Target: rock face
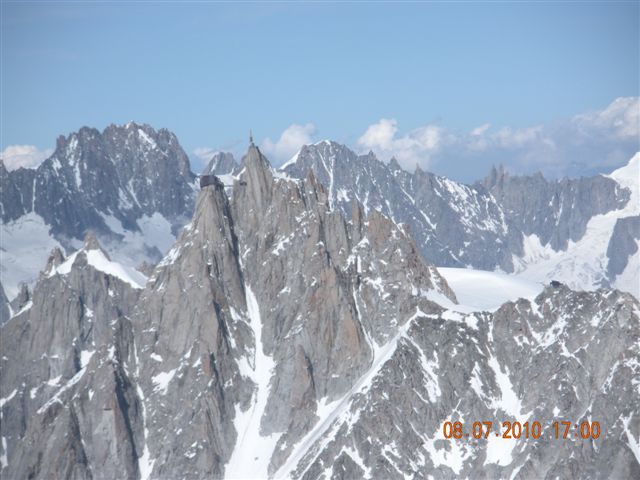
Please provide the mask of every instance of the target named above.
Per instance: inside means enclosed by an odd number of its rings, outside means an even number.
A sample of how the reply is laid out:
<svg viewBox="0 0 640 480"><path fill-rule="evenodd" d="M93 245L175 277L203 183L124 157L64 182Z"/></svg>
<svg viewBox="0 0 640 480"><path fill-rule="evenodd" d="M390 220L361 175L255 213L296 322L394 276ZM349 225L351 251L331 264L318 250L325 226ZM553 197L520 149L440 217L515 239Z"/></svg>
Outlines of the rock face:
<svg viewBox="0 0 640 480"><path fill-rule="evenodd" d="M311 170L302 181L293 181L274 171L257 148L251 145L229 195L219 183L201 189L192 221L146 283L110 260L91 236L80 251L66 259L54 251L27 303L1 329L0 472L3 478L330 478L585 477L636 478L640 473L640 465L633 452L640 435L638 384L640 380L640 304L630 295L610 290L577 293L563 286L545 289L537 298L506 303L495 312L473 312L457 304L455 294L435 268L425 263L415 242L402 227L372 208L353 200L348 220L332 203L330 193ZM536 421L545 428L542 439L443 440L442 425L445 420L465 421L467 432L476 421ZM553 420L599 421L603 432L598 440L551 439Z"/></svg>
<svg viewBox="0 0 640 480"><path fill-rule="evenodd" d="M10 265L29 255L20 249L25 242L34 244L29 253L33 256L58 244L70 252L80 247L85 233L92 229L113 256L134 266L145 260L155 263L164 255L175 239L175 235L191 215L195 196L194 179L187 156L181 148L175 135L164 129L157 131L147 125L129 124L122 126L110 125L103 132L85 127L67 137L59 136L54 153L35 170L21 169L9 172L0 161L0 185L3 193L0 206L2 216L3 244ZM6 281L14 292L20 281L33 282L45 259L38 257L39 261L25 268L4 266ZM39 244L33 237L41 238Z"/></svg>
<svg viewBox="0 0 640 480"><path fill-rule="evenodd" d="M137 438L143 436L139 401L136 396L131 366L135 365L132 326L129 315L140 290L92 265L93 257L106 258L102 252L88 245L59 266L49 265L48 274L42 276L29 302L4 325L0 334L2 402L0 434L2 438L2 478L108 478L137 476Z"/></svg>
<svg viewBox="0 0 640 480"><path fill-rule="evenodd" d="M11 310L9 301L5 293L1 283L0 284L0 325L7 321L11 315Z"/></svg>
<svg viewBox="0 0 640 480"><path fill-rule="evenodd" d="M255 146L243 160L244 169L235 182L231 202L221 186L206 186L199 195L194 219L172 251L158 267L140 301L134 323L140 326L140 366L147 373L141 385L144 393L147 417L163 419L149 424L147 437L154 476L172 478L178 475L262 477L275 471L297 440L315 425L318 402L343 396L372 362L374 342L387 338L411 313L412 306L422 301L421 292L436 292L444 297L455 298L436 270L423 265L413 242L397 226L376 212L366 220L356 204L353 223L328 208L326 189L311 174L303 184L275 178L271 168ZM185 394L194 405L180 416L175 413L184 406ZM251 461L240 456L247 451L256 451ZM185 418L199 427L184 429Z"/></svg>
<svg viewBox="0 0 640 480"><path fill-rule="evenodd" d="M483 184L503 207L508 217L524 235L537 235L542 245L548 245L555 250L566 250L570 241L575 242L584 236L588 222L594 216L622 208L629 200L630 192L622 189L615 180L603 176L583 177L576 179L563 179L559 181L549 181L540 174L532 176L512 176L503 170L494 168Z"/></svg>
<svg viewBox="0 0 640 480"><path fill-rule="evenodd" d="M518 231L511 228L501 207L491 195L485 192L418 169L413 175L402 169L393 158L389 164L382 163L373 153L359 156L343 145L328 140L312 145L304 146L296 157L281 169L293 178L304 178L308 170L313 170L321 182L327 186L330 205L349 216L351 201L356 200L362 203L365 212L375 209L399 223L404 223L408 225L425 260L438 266L465 267L493 270L499 268L508 272L513 271L512 253L521 251L521 237Z"/></svg>
<svg viewBox="0 0 640 480"><path fill-rule="evenodd" d="M579 289L594 289L600 286L612 286L631 293L640 299L640 258L637 254L640 231L637 219L640 215L640 153L634 156L627 165L606 176L583 179L579 183L586 183L588 187L572 187L569 192L582 191L580 195L592 200L583 200L585 207L575 209L586 213L575 222L566 221L570 224L584 225L584 234L576 238L568 234L567 247L563 250L553 250L551 238L545 245L538 234L525 235L525 251L522 262L523 275L536 280L555 278ZM607 211L601 206L615 201L619 201L615 207ZM565 204L569 204L569 199L575 194L571 193L562 198ZM566 209L561 209L551 215L561 217ZM566 232L561 221L555 229ZM587 193L589 187L592 191Z"/></svg>
<svg viewBox="0 0 640 480"><path fill-rule="evenodd" d="M548 181L541 174L525 177L513 176L501 169L494 169L483 182L468 186L417 169L413 175L403 170L394 159L385 165L372 154L357 155L345 146L328 140L302 148L296 157L280 168L289 176L300 179L311 169L327 187L331 206L349 215L351 199L360 200L366 212L375 208L395 221L409 226L423 257L429 262L442 267L463 267L519 273L534 280L546 282L558 278L576 289L592 289L612 285L630 292L640 298L640 288L628 269L638 270L631 260L638 233L637 229L626 236L625 253L618 254L615 249L607 250L607 245L614 232L615 219L640 215L640 202L637 198L640 154L631 159L628 165L607 176ZM633 221L626 226L635 228Z"/></svg>
<svg viewBox="0 0 640 480"><path fill-rule="evenodd" d="M461 315L456 322L448 315L417 314L400 335L393 353L367 386L354 396L335 419L298 457L300 461L293 464L293 477L308 478L500 478L579 478L585 476L608 478L635 478L640 472L640 464L632 451L634 443L640 434L640 403L635 386L640 373L637 362L639 356L637 302L631 295L614 292L577 293L562 287L557 290L549 288L533 301L523 300L503 305L496 313ZM541 438L504 439L494 436L495 428L504 433L503 421L540 422L542 430ZM576 439L573 422L580 424L585 419L598 421L608 433L597 440ZM444 420L464 422L464 431L471 436L456 440L443 439ZM494 426L488 439L473 439L472 423L490 421ZM555 440L553 421L572 421L570 437Z"/></svg>
<svg viewBox="0 0 640 480"><path fill-rule="evenodd" d="M633 266L630 259L638 252L640 240L640 216L632 216L618 219L617 220L613 232L608 244L607 251L607 256L609 260L607 272L610 278L615 278L624 272L628 266Z"/></svg>
<svg viewBox="0 0 640 480"><path fill-rule="evenodd" d="M235 173L238 167L232 154L227 152L219 152L214 154L202 174L212 174L220 177Z"/></svg>
<svg viewBox="0 0 640 480"><path fill-rule="evenodd" d="M109 125L102 133L95 129L85 127L67 137L59 136L54 154L35 170L20 169L15 172L7 172L3 165L1 170L3 191L19 194L19 199L10 194L3 196L2 221L8 223L33 210L43 218L55 234L81 239L88 229L109 232L109 227L99 213L110 214L131 229L139 217L157 212L168 218L181 218L193 200L192 175L187 157L173 134L164 129L157 131L148 126L131 123L124 126Z"/></svg>

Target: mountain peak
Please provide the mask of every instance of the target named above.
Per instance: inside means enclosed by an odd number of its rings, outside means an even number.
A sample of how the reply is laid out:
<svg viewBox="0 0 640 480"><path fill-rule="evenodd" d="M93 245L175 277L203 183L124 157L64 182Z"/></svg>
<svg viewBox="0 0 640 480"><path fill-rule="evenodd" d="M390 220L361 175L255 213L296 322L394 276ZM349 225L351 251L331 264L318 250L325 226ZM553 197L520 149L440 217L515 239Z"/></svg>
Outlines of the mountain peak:
<svg viewBox="0 0 640 480"><path fill-rule="evenodd" d="M63 251L58 247L54 247L50 254L46 264L45 269L41 273L41 277L47 277L51 275L56 269L60 265L65 261L65 257Z"/></svg>
<svg viewBox="0 0 640 480"><path fill-rule="evenodd" d="M125 266L117 262L112 261L100 244L94 233L90 231L87 233L83 247L75 252L65 259L60 251L53 250L49 258L49 262L43 273L44 277L52 277L56 275L69 275L73 270L85 268L88 265L94 269L115 277L137 289L143 288L147 280L146 276L133 268Z"/></svg>
<svg viewBox="0 0 640 480"><path fill-rule="evenodd" d="M503 182L506 177L508 177L508 173L502 164L496 167L495 163L488 174L481 182L477 182L489 190L500 183Z"/></svg>
<svg viewBox="0 0 640 480"><path fill-rule="evenodd" d="M271 165L267 159L256 146L252 142L242 160L240 172L238 175L240 181L234 188L233 196L239 195L246 201L252 205L258 207L257 211L261 211L262 207L269 203L273 185L274 177Z"/></svg>
<svg viewBox="0 0 640 480"><path fill-rule="evenodd" d="M255 144L251 143L247 151L242 160L242 168L241 172L255 179L260 178L265 181L273 178L273 174L271 165L269 161Z"/></svg>
<svg viewBox="0 0 640 480"><path fill-rule="evenodd" d="M607 176L628 187L637 187L640 174L640 152L637 152L627 163L627 164L617 169Z"/></svg>
<svg viewBox="0 0 640 480"><path fill-rule="evenodd" d="M188 158L174 134L165 129L156 130L148 125L131 122L125 125L109 125L103 131L85 126L57 139L55 152L35 169L8 171L0 168L3 194L1 209L3 226L19 238L27 237L30 246L35 240L40 248L35 248L28 262L20 262L25 266L15 270L15 278L3 279L4 290L15 290L20 281L35 282L53 246L58 245L70 252L80 247L88 230L93 230L112 258L136 264L146 261L153 264L159 261L193 210L196 193ZM7 247L8 256L20 251L22 240ZM34 234L23 227L36 225L30 219L35 219L39 230Z"/></svg>
<svg viewBox="0 0 640 480"><path fill-rule="evenodd" d="M83 249L86 251L94 250L98 250L102 252L106 258L110 260L108 255L101 246L95 233L93 230L89 230L86 234L84 240Z"/></svg>
<svg viewBox="0 0 640 480"><path fill-rule="evenodd" d="M211 158L206 168L204 169L203 174L213 174L218 176L230 174L234 172L238 166L232 153L226 152L215 152Z"/></svg>
<svg viewBox="0 0 640 480"><path fill-rule="evenodd" d="M252 142L249 146L246 153L243 158L242 162L244 166L248 166L250 164L257 164L271 168L270 162L267 159L261 152L259 148Z"/></svg>
<svg viewBox="0 0 640 480"><path fill-rule="evenodd" d="M402 170L402 169L395 156L392 156L389 162L389 166L393 172L396 172Z"/></svg>

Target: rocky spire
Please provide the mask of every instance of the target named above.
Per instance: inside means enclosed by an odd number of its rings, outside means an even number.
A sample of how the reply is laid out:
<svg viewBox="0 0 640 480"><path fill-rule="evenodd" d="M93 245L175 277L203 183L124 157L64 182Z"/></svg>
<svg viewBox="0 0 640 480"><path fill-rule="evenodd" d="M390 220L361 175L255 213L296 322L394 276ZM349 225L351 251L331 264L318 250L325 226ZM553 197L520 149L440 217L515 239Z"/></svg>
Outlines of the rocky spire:
<svg viewBox="0 0 640 480"><path fill-rule="evenodd" d="M85 236L83 248L86 251L93 250L97 250L101 251L106 258L110 261L110 258L106 251L102 247L98 240L96 235L94 231L88 230Z"/></svg>
<svg viewBox="0 0 640 480"><path fill-rule="evenodd" d="M393 156L390 160L389 165L390 167L392 172L395 172L401 170L401 167L397 160L395 156Z"/></svg>
<svg viewBox="0 0 640 480"><path fill-rule="evenodd" d="M6 295L3 287L0 281L0 326L10 319L11 315L10 303Z"/></svg>
<svg viewBox="0 0 640 480"><path fill-rule="evenodd" d="M31 299L31 293L27 284L24 283L20 285L20 290L18 294L11 302L11 307L14 312L20 311Z"/></svg>
<svg viewBox="0 0 640 480"><path fill-rule="evenodd" d="M213 155L203 173L205 175L210 175L212 174L218 176L235 173L238 166L235 161L233 154L226 152L218 152Z"/></svg>
<svg viewBox="0 0 640 480"><path fill-rule="evenodd" d="M234 187L233 196L242 200L243 208L252 209L257 214L261 214L263 210L270 202L273 184L273 172L270 163L255 144L251 142L247 151L242 160L242 166L238 184Z"/></svg>
<svg viewBox="0 0 640 480"><path fill-rule="evenodd" d="M41 278L50 276L57 267L65 261L65 257L62 251L59 247L55 247L51 252L47 261L45 269L41 273Z"/></svg>

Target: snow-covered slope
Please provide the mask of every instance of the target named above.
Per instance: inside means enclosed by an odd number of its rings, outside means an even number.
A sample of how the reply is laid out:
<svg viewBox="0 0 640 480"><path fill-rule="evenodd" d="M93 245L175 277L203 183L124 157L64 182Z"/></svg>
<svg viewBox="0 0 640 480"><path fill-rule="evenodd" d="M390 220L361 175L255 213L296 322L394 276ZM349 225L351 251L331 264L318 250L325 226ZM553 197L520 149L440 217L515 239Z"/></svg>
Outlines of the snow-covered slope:
<svg viewBox="0 0 640 480"><path fill-rule="evenodd" d="M640 297L640 285L638 281L640 266L637 253L627 259L624 273L611 279L607 274L609 263L614 255L622 255L624 252L610 251L609 247L617 220L640 216L640 153L637 153L627 165L607 176L617 182L621 188L626 189L630 192L629 200L622 208L592 217L587 224L585 234L578 241L569 241L566 250L555 250L548 244L543 246L535 233L525 239L525 252L520 261L519 276L529 280L545 282L556 279L576 289L592 290L609 284ZM636 232L636 253L639 232Z"/></svg>
<svg viewBox="0 0 640 480"><path fill-rule="evenodd" d="M0 278L7 297L12 300L18 293L22 284L33 285L44 266L51 250L57 247L65 250L62 245L51 232L50 228L41 216L34 212L30 212L13 221L0 225L0 245L2 261L0 265ZM171 231L171 224L160 214L156 212L151 216L144 216L137 220L137 230L126 230L115 217L105 217L106 222L113 232L121 235L120 239L106 240L103 246L113 260L132 273L132 277L139 279L144 276L134 269L143 261L150 260L149 248L156 248L161 252L166 252L175 241L175 237ZM65 239L66 251L82 247L82 241L77 239Z"/></svg>
<svg viewBox="0 0 640 480"><path fill-rule="evenodd" d="M143 288L147 280L146 276L134 269L110 260L106 253L99 248L86 246L70 255L63 263L52 269L48 274L49 277L57 274L64 275L69 274L79 255L84 256L88 265L92 266L96 270L119 279L137 289Z"/></svg>
<svg viewBox="0 0 640 480"><path fill-rule="evenodd" d="M453 290L460 305L442 305L455 310L478 311L494 311L507 301L515 301L521 298L532 300L543 290L544 286L541 282L532 281L507 274L477 270L454 268L441 268L437 269Z"/></svg>
<svg viewBox="0 0 640 480"><path fill-rule="evenodd" d="M640 242L636 240L636 252L629 257L627 265L623 272L616 276L612 284L613 287L624 291L630 292L640 299Z"/></svg>
<svg viewBox="0 0 640 480"><path fill-rule="evenodd" d="M61 247L59 242L50 234L50 230L41 216L33 211L15 220L0 225L0 276L3 287L8 298L12 299L18 294L21 283L32 284L37 280L38 273L45 265L50 252L54 247ZM77 242L75 246L80 247L82 242Z"/></svg>

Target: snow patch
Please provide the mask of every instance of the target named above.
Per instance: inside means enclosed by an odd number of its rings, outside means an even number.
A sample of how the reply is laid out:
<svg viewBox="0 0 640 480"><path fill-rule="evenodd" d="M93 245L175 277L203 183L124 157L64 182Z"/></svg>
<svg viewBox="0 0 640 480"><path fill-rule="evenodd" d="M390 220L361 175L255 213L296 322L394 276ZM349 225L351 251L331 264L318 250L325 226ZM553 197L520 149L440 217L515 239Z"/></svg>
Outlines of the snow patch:
<svg viewBox="0 0 640 480"><path fill-rule="evenodd" d="M166 372L162 372L152 377L152 381L154 384L154 391L164 395L167 393L168 386L171 381L174 377L178 369L179 368L174 369Z"/></svg>
<svg viewBox="0 0 640 480"><path fill-rule="evenodd" d="M469 446L460 441L453 441L449 439L438 438L441 434L436 434L435 438L426 440L423 445L429 454L429 457L436 468L442 465L450 468L457 475L459 475L467 458L471 456L472 452ZM435 442L439 440L440 448L435 448Z"/></svg>
<svg viewBox="0 0 640 480"><path fill-rule="evenodd" d="M0 399L0 409L7 403L16 395L17 391L17 389L14 389L8 396L1 398Z"/></svg>
<svg viewBox="0 0 640 480"><path fill-rule="evenodd" d="M80 355L80 360L81 368L85 368L89 363L92 357L95 353L95 350L90 350L92 351L87 350L83 350Z"/></svg>
<svg viewBox="0 0 640 480"><path fill-rule="evenodd" d="M86 255L88 264L102 272L117 278L137 289L143 289L147 280L146 276L136 270L112 261L107 258L101 250L88 250L82 249L69 256L66 260L50 273L49 276L57 274L65 275L69 274L78 255L82 253Z"/></svg>
<svg viewBox="0 0 640 480"><path fill-rule="evenodd" d="M37 413L40 414L44 413L50 406L57 402L61 403L60 396L69 389L73 386L80 381L86 371L86 368L82 368L44 404L44 405L37 410ZM60 377L57 377L58 382Z"/></svg>
<svg viewBox="0 0 640 480"><path fill-rule="evenodd" d="M145 215L137 220L137 224L142 232L142 236L145 244L156 247L163 254L168 251L175 241L176 239L172 232L172 225L163 215L155 211L151 216Z"/></svg>
<svg viewBox="0 0 640 480"><path fill-rule="evenodd" d="M136 392L140 400L142 411L142 417L144 429L144 447L142 455L138 459L138 466L140 473L140 480L148 480L151 475L155 461L155 459L151 459L151 456L148 444L149 442L149 438L148 425L146 413L145 396L138 382L136 386ZM140 364L137 352L137 347L134 339L134 355L136 367L136 377L139 381L140 377L139 368Z"/></svg>
<svg viewBox="0 0 640 480"><path fill-rule="evenodd" d="M113 240L106 238L99 238L105 250L113 260L123 265L135 266L139 265L144 261L153 265L159 260L159 256L154 249L161 255L165 254L175 242L176 238L172 232L172 224L161 214L156 212L151 215L144 215L136 220L139 231L125 230L120 221L112 215L101 214L104 221L111 231L123 237Z"/></svg>
<svg viewBox="0 0 640 480"><path fill-rule="evenodd" d="M29 310L32 308L33 304L32 300L29 300L20 310L12 314L11 317L12 318L16 317Z"/></svg>
<svg viewBox="0 0 640 480"><path fill-rule="evenodd" d="M501 396L500 400L495 400L492 405L492 408L501 410L517 420L523 425L530 414L522 414L522 405L520 400L512 385L509 375L509 370L505 365L504 372L497 359L493 355L489 358L488 363L495 375L496 381L501 392Z"/></svg>
<svg viewBox="0 0 640 480"><path fill-rule="evenodd" d="M142 128L138 128L137 132L140 139L145 143L152 149L157 148L157 144L156 143Z"/></svg>
<svg viewBox="0 0 640 480"><path fill-rule="evenodd" d="M13 299L19 292L21 282L32 286L37 279L40 271L45 265L51 250L56 247L62 248L50 233L49 228L42 217L33 212L31 212L15 220L0 225L0 250L2 254L2 261L0 265L0 272L2 279L2 285L8 298Z"/></svg>
<svg viewBox="0 0 640 480"><path fill-rule="evenodd" d="M620 417L623 425L624 431L627 437L629 447L635 457L637 462L640 463L640 438L636 439L630 430L629 425L633 416L633 412L627 417Z"/></svg>
<svg viewBox="0 0 640 480"><path fill-rule="evenodd" d="M47 381L46 384L50 386L58 386L60 381L62 377L63 376L59 375L57 376L52 378Z"/></svg>
<svg viewBox="0 0 640 480"><path fill-rule="evenodd" d="M275 367L275 363L272 358L264 353L262 338L262 322L258 304L255 296L250 286L245 284L247 311L254 336L255 345L253 359L253 365L249 368L244 367L244 373L253 381L256 386L248 409L243 412L237 404L235 412L234 427L238 435L236 445L225 469L225 478L267 478L270 460L280 435L276 433L266 436L262 435L260 430L261 420L270 394L270 381Z"/></svg>
<svg viewBox="0 0 640 480"><path fill-rule="evenodd" d="M494 311L507 301L515 301L520 298L532 300L544 290L544 284L510 275L495 272L458 268L437 268L438 272L444 277L455 294L460 305L456 305L451 302L444 306L448 308L466 313L477 311ZM442 303L436 299L436 303Z"/></svg>
<svg viewBox="0 0 640 480"><path fill-rule="evenodd" d="M282 251L283 253L286 249L286 245L290 244L293 237L293 235L290 235L290 236L280 239L272 251L272 254L278 256Z"/></svg>
<svg viewBox="0 0 640 480"><path fill-rule="evenodd" d="M487 438L486 453L486 457L484 465L495 464L502 466L507 466L513 462L512 452L516 445L516 439L504 438L502 435L496 436L492 434Z"/></svg>

